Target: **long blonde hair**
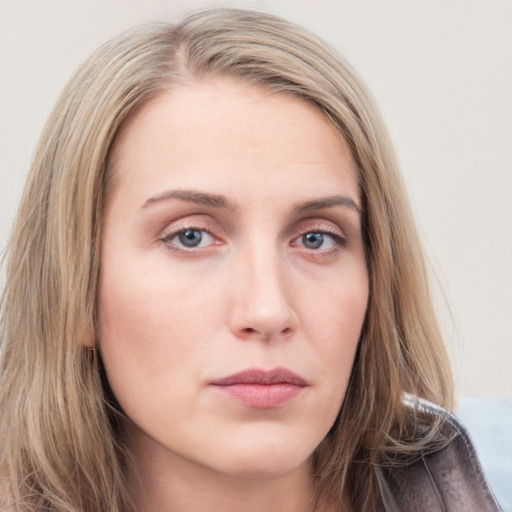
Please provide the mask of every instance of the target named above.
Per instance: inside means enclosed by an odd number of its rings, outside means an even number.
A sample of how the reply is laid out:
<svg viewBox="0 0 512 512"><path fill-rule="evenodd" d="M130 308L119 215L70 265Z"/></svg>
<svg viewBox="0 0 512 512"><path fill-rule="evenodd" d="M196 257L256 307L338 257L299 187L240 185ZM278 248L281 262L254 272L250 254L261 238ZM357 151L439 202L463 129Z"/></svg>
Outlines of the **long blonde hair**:
<svg viewBox="0 0 512 512"><path fill-rule="evenodd" d="M375 503L378 489L373 467L397 460L397 455L424 448L429 441L413 432L402 399L404 391L449 407L452 403L452 382L447 358L433 312L422 251L387 132L364 84L336 52L305 30L269 14L235 9L212 9L193 14L178 25L156 23L139 26L103 45L89 58L70 81L54 109L40 139L14 227L6 269L6 283L2 304L2 351L0 365L0 472L4 502L17 511L37 510L126 512L130 506L124 479L126 461L117 413L110 397L98 353L85 350L83 341L94 335L102 219L106 185L109 178L109 159L117 134L130 115L156 95L183 82L218 75L237 77L276 91L287 91L317 105L334 124L349 146L356 162L364 209L363 223L371 291L368 309L349 388L336 423L315 454L315 473L321 498L334 504L349 495L349 505L358 510Z"/></svg>

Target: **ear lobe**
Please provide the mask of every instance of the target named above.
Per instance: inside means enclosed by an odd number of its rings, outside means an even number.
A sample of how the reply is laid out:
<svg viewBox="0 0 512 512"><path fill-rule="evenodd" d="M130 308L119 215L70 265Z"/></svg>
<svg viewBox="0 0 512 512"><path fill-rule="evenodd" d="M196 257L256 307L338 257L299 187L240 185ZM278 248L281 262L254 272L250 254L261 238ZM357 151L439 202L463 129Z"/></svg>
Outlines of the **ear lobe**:
<svg viewBox="0 0 512 512"><path fill-rule="evenodd" d="M85 348L89 350L95 350L96 346L96 337L94 332L92 328L89 327L84 329L81 337L80 338L80 344Z"/></svg>

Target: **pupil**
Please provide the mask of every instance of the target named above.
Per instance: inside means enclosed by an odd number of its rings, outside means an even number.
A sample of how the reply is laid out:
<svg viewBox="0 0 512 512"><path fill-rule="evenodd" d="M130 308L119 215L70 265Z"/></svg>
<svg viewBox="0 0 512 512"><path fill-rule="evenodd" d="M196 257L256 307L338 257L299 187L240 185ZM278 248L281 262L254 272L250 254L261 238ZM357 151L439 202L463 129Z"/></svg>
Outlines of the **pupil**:
<svg viewBox="0 0 512 512"><path fill-rule="evenodd" d="M319 233L308 233L303 237L304 245L308 248L316 249L319 248L323 243L323 235Z"/></svg>
<svg viewBox="0 0 512 512"><path fill-rule="evenodd" d="M180 242L185 246L190 247L194 247L200 244L202 237L201 232L198 230L192 229L188 229L178 235Z"/></svg>

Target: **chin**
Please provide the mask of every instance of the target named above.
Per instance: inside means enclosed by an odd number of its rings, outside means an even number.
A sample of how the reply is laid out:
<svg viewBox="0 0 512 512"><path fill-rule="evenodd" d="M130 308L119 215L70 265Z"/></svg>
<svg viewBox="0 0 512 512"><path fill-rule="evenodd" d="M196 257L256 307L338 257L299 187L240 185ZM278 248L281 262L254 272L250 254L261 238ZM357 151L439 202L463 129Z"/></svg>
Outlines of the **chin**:
<svg viewBox="0 0 512 512"><path fill-rule="evenodd" d="M310 450L304 450L304 446L298 447L295 443L288 446L281 442L280 444L271 445L268 443L262 443L258 445L249 447L244 447L236 452L226 453L223 457L217 458L216 465L219 471L229 475L249 479L258 479L275 478L287 475L302 468L309 467L311 463L314 447Z"/></svg>

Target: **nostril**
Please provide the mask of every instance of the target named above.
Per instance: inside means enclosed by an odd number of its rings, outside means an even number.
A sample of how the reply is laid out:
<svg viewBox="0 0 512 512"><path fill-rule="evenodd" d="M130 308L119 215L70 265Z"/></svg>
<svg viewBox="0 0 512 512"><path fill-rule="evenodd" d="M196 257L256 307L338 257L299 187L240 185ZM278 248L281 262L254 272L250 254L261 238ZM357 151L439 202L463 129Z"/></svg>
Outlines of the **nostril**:
<svg viewBox="0 0 512 512"><path fill-rule="evenodd" d="M271 332L266 332L263 330L255 329L257 328L246 327L241 330L243 335L251 338L255 337L260 338L260 337L264 339L269 340L272 336ZM293 330L291 327L286 327L280 331L279 336L287 337L292 334Z"/></svg>

